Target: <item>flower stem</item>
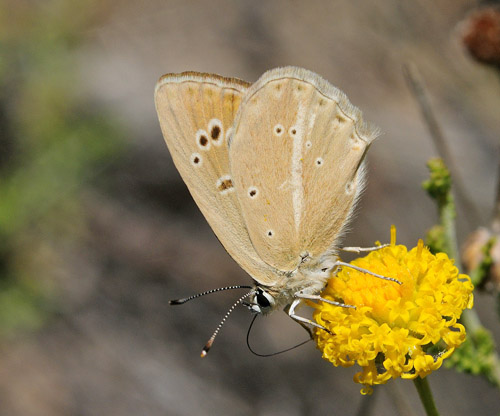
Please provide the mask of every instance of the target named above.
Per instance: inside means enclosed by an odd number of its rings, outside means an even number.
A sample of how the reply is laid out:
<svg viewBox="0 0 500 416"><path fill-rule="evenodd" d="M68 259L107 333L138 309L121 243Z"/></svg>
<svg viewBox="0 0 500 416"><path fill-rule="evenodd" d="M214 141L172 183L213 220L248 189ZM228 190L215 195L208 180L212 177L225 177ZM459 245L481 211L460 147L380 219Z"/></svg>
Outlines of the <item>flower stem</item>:
<svg viewBox="0 0 500 416"><path fill-rule="evenodd" d="M427 415L428 416L439 416L439 413L435 405L432 393L430 389L429 384L426 377L424 378L418 377L414 379L414 383Z"/></svg>

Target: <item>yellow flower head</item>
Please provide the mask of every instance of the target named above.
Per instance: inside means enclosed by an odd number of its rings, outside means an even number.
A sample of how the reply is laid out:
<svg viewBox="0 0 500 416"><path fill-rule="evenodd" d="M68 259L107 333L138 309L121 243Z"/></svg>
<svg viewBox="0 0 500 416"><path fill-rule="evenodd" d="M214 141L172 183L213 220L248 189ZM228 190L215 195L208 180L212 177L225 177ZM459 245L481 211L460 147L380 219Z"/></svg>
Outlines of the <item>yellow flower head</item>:
<svg viewBox="0 0 500 416"><path fill-rule="evenodd" d="M323 357L334 365L348 367L357 363L363 370L354 376L354 381L365 385L364 394L371 392L371 385L386 383L389 379L400 377L410 379L424 377L441 366L443 359L449 356L465 339L465 328L457 322L464 308L471 308L473 301L473 286L468 276L460 273L445 253L431 254L420 239L417 246L409 251L404 245L395 245L396 233L394 226L391 230L391 245L372 252L365 257L354 260L351 264L372 272L400 280L401 285L349 268L344 268L330 279L321 296L326 299L342 302L347 305L354 305L356 309L339 307L322 302L315 304L314 318L316 322L329 330L331 334L319 328L315 333L317 346L322 351Z"/></svg>

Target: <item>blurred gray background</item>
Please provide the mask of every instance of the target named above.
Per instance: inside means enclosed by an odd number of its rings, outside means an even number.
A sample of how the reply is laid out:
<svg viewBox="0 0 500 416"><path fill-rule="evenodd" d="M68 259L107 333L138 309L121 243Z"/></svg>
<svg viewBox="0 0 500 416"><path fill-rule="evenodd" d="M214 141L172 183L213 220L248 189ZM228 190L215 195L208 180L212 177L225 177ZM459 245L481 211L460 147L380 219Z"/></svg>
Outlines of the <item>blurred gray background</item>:
<svg viewBox="0 0 500 416"><path fill-rule="evenodd" d="M0 107L0 235L0 290L0 413L8 415L326 415L355 415L365 404L371 415L424 414L412 382L397 381L378 387L372 399L361 396L352 378L357 369L333 368L311 344L272 358L257 358L246 348L245 337L251 316L242 306L233 313L205 360L198 358L202 347L238 294L214 294L181 307L169 307L167 300L230 284L251 282L221 247L192 200L173 165L161 134L153 102L154 84L164 72L206 71L254 82L267 69L291 64L315 71L341 89L384 134L369 150L369 183L345 245L370 246L377 240L388 241L390 224L398 227L398 241L412 247L437 220L436 207L419 186L427 177L426 161L437 153L402 73L402 65L411 61L419 68L466 190L479 213L479 220L459 206L458 231L460 243L476 226L489 224L496 192L500 119L500 85L498 72L471 59L460 42L461 20L481 3L467 0L369 1L354 0L270 1L241 0L45 1L7 0L0 15L2 41ZM428 378L443 415L499 415L499 392L482 379L442 368ZM258 352L275 352L304 340L305 332L281 313L257 321L251 342ZM490 295L475 296L479 315L500 342L498 323Z"/></svg>

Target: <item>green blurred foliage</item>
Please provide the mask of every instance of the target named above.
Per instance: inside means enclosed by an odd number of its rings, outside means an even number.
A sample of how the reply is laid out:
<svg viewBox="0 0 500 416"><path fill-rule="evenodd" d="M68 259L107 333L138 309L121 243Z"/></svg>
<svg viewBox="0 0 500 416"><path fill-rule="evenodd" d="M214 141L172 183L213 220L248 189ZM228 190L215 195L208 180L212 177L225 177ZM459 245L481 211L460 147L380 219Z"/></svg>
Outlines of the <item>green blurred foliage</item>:
<svg viewBox="0 0 500 416"><path fill-rule="evenodd" d="M426 233L426 244L429 248L432 253L436 254L440 252L446 252L447 246L446 247L447 242L444 227L440 225L433 225Z"/></svg>
<svg viewBox="0 0 500 416"><path fill-rule="evenodd" d="M487 380L498 387L498 380L495 374L496 348L491 333L483 327L473 334L469 334L465 341L445 362L446 368L453 368L458 371L475 375L481 375L487 378Z"/></svg>
<svg viewBox="0 0 500 416"><path fill-rule="evenodd" d="M482 326L474 309L463 311L460 321L466 328L467 337L465 341L445 362L446 367L453 368L457 371L482 376L494 385L500 388L500 364L496 349L491 333ZM430 172L430 178L421 185L430 197L436 201L440 219L439 223L430 229L427 234L426 242L433 252L441 251L446 253L457 262L457 266L460 266L455 228L455 219L456 215L454 199L452 193L452 179L449 171L442 159L430 159L427 165ZM474 284L478 284L487 275L492 263L491 248L496 240L490 239L483 249L484 259L471 274L471 279Z"/></svg>
<svg viewBox="0 0 500 416"><path fill-rule="evenodd" d="M79 93L78 64L76 51L83 35L103 8L102 4L91 0L74 2L62 0L48 0L36 2L22 0L8 3L0 9L0 337L12 334L21 329L27 330L39 327L57 307L58 288L54 274L64 261L59 249L85 232L85 213L83 208L81 194L111 162L119 159L123 149L117 125L96 104L85 102Z"/></svg>

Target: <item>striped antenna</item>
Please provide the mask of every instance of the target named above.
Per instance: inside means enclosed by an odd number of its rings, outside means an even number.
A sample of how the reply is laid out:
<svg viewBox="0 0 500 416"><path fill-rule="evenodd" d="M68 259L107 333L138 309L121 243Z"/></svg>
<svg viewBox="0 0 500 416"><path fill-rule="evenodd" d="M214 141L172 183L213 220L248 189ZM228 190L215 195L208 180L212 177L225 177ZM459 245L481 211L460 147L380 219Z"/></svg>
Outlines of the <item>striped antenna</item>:
<svg viewBox="0 0 500 416"><path fill-rule="evenodd" d="M169 303L171 305L180 305L185 303L191 300L210 294L222 291L236 289L253 289L253 287L252 286L242 285L232 285L234 286L229 286L210 290L185 298L178 299L174 300L170 300Z"/></svg>
<svg viewBox="0 0 500 416"><path fill-rule="evenodd" d="M201 355L202 358L206 356L211 347L213 343L215 338L224 324L228 317L230 315L237 305L241 303L244 299L253 294L255 294L254 293L253 289L252 291L244 295L233 304L227 312L208 341L202 350Z"/></svg>

